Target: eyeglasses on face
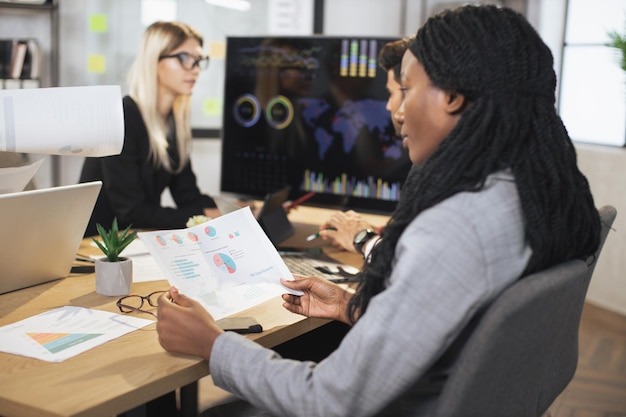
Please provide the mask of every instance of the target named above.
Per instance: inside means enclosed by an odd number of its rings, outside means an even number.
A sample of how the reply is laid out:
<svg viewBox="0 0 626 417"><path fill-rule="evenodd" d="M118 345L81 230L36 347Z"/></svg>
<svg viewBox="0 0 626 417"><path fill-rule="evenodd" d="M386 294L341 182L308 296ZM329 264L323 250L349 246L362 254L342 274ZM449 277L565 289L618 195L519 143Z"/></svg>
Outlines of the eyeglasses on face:
<svg viewBox="0 0 626 417"><path fill-rule="evenodd" d="M177 58L183 68L187 70L191 70L197 66L202 70L208 68L210 58L207 56L194 56L186 52L180 52L176 54L164 55L159 56L159 61L163 59L172 58Z"/></svg>
<svg viewBox="0 0 626 417"><path fill-rule="evenodd" d="M124 313L136 312L140 312L150 314L156 317L156 315L153 311L145 310L143 309L144 301L147 301L149 305L153 307L157 307L158 303L157 301L160 295L167 291L155 291L145 296L137 295L130 295L122 297L117 300L116 304L120 311Z"/></svg>

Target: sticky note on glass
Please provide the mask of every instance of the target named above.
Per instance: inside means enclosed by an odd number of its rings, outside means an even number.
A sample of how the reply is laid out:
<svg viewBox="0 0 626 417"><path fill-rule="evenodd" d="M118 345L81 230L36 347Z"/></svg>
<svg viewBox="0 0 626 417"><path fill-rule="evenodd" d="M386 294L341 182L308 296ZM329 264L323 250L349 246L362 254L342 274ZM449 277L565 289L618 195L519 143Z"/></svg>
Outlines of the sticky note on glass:
<svg viewBox="0 0 626 417"><path fill-rule="evenodd" d="M216 116L221 114L222 110L222 100L218 98L207 98L203 100L203 114L209 116Z"/></svg>
<svg viewBox="0 0 626 417"><path fill-rule="evenodd" d="M89 16L89 31L97 33L104 33L108 31L108 24L107 15L101 14L94 14Z"/></svg>
<svg viewBox="0 0 626 417"><path fill-rule="evenodd" d="M106 56L99 54L89 54L87 62L87 71L90 73L102 74L106 72Z"/></svg>
<svg viewBox="0 0 626 417"><path fill-rule="evenodd" d="M225 58L226 50L226 43L222 41L220 42L214 41L216 42L210 42L209 47L208 53L211 59L223 59Z"/></svg>

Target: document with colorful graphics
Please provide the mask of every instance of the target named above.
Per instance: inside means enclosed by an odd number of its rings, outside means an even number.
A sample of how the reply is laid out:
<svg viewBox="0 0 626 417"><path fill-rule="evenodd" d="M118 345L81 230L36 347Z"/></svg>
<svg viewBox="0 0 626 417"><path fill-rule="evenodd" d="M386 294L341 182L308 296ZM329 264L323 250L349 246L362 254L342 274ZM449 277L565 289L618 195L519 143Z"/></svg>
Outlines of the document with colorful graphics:
<svg viewBox="0 0 626 417"><path fill-rule="evenodd" d="M0 151L42 154L52 154L70 156L102 156L120 154L124 140L124 120L121 88L117 85L99 85L97 86L82 86L0 90Z"/></svg>
<svg viewBox="0 0 626 417"><path fill-rule="evenodd" d="M154 320L145 319L103 311L73 306L66 306L51 310L6 326L0 327L0 351L34 358L50 362L60 362L128 333L154 323Z"/></svg>
<svg viewBox="0 0 626 417"><path fill-rule="evenodd" d="M280 284L280 278L293 279L292 275L275 248L252 214L250 208L246 207L201 224L184 229L141 232L137 235L156 260L170 283L188 296L197 300L209 311L216 320L241 311L287 292L301 294L288 289Z"/></svg>

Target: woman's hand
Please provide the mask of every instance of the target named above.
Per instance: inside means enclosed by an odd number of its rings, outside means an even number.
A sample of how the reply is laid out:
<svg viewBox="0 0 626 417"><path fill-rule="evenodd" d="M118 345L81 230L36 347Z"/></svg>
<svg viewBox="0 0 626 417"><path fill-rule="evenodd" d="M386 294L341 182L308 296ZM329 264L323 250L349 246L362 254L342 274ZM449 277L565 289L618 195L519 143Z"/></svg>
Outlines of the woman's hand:
<svg viewBox="0 0 626 417"><path fill-rule="evenodd" d="M218 217L222 214L221 213L218 208L204 208L203 211L204 216L205 216L209 219L213 219Z"/></svg>
<svg viewBox="0 0 626 417"><path fill-rule="evenodd" d="M215 339L224 331L215 323L213 318L201 304L180 293L176 287L171 287L169 291L159 297L157 312L157 331L160 345L167 351L197 356L209 360Z"/></svg>
<svg viewBox="0 0 626 417"><path fill-rule="evenodd" d="M300 296L289 294L283 294L282 297L284 301L283 307L292 312L309 317L326 318L340 321L347 324L351 324L346 311L347 305L353 294L344 288L336 284L324 279L316 277L305 277L294 274L295 280L281 280L282 284L291 289L303 291L305 293Z"/></svg>
<svg viewBox="0 0 626 417"><path fill-rule="evenodd" d="M364 229L369 229L376 230L376 228L363 219L359 214L351 210L344 212L338 211L331 215L329 219L320 226L319 233L320 237L325 240L330 239L332 244L345 250L356 253L353 243L354 238L358 232Z"/></svg>

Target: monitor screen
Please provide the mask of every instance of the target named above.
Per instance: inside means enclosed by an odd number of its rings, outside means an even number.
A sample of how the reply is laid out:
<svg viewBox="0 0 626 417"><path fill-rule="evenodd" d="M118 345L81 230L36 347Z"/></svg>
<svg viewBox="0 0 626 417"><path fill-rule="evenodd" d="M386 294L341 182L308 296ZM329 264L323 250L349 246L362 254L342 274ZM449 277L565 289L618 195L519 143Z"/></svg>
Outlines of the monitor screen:
<svg viewBox="0 0 626 417"><path fill-rule="evenodd" d="M227 37L221 178L221 191L257 198L287 186L291 187L290 198L295 199L312 191L316 194L307 203L335 208L388 213L394 209L411 164L399 138L395 134L390 114L386 109L388 94L386 89L387 73L376 64L380 48L392 38L313 37Z"/></svg>

